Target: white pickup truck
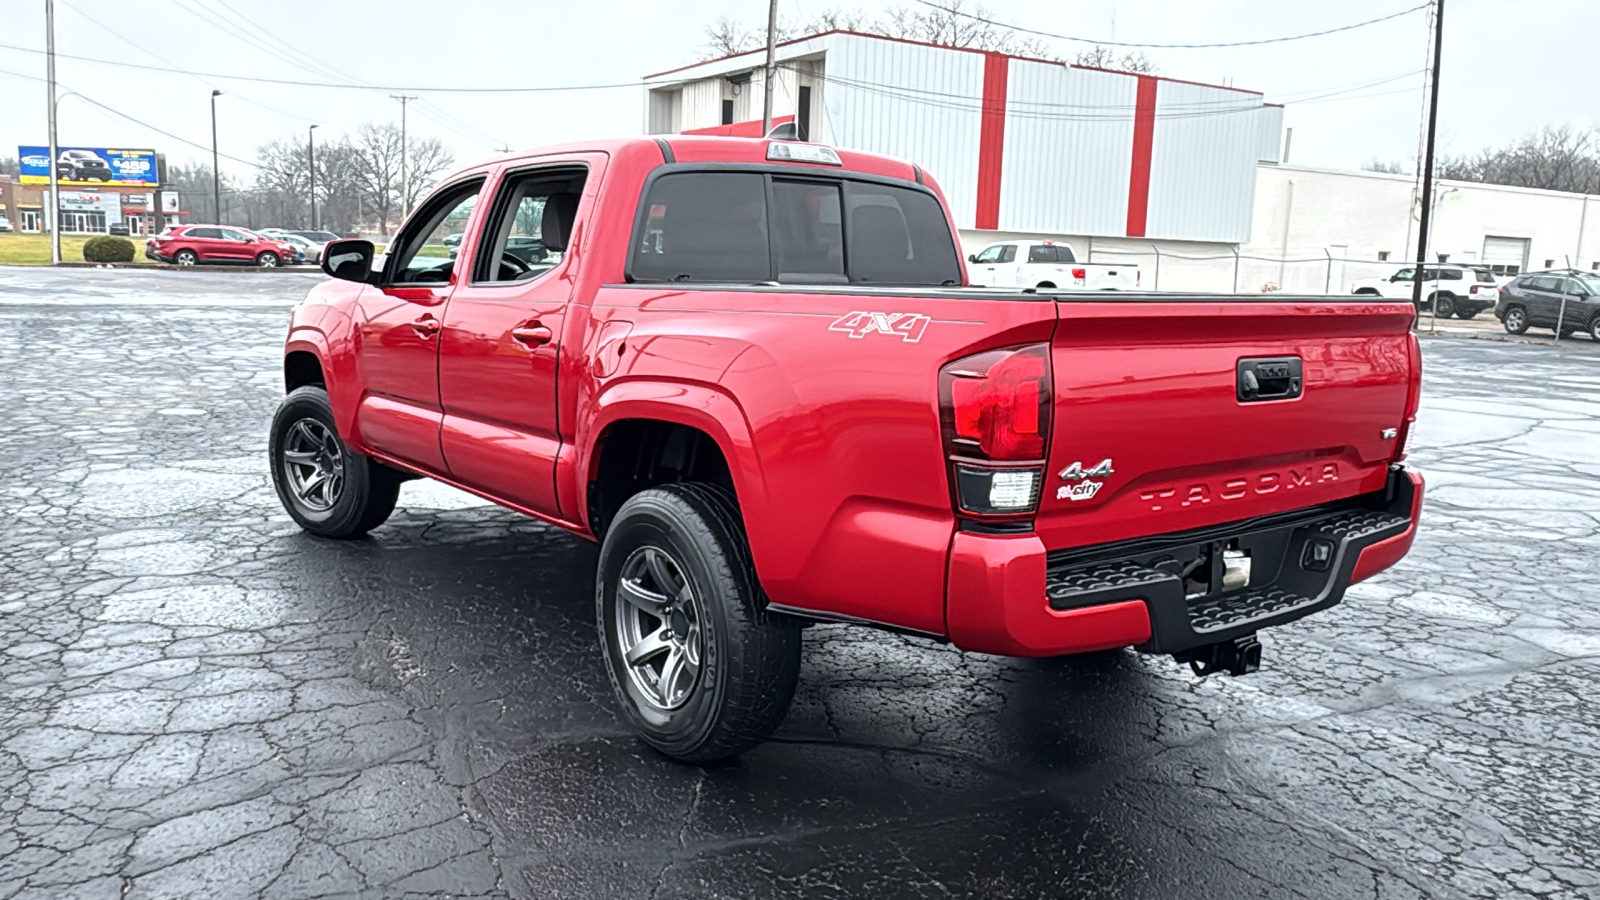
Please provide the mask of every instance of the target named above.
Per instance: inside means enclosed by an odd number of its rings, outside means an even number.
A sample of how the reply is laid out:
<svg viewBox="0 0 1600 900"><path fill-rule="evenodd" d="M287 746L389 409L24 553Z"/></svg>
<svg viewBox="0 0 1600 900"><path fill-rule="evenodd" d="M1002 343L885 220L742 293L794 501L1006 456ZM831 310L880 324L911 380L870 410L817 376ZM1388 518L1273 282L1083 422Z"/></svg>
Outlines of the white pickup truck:
<svg viewBox="0 0 1600 900"><path fill-rule="evenodd" d="M1008 241L990 245L980 252L969 256L968 278L971 286L1002 287L1047 290L1138 290L1143 275L1138 266L1129 264L1099 264L1078 262L1072 247L1064 243L1049 241Z"/></svg>

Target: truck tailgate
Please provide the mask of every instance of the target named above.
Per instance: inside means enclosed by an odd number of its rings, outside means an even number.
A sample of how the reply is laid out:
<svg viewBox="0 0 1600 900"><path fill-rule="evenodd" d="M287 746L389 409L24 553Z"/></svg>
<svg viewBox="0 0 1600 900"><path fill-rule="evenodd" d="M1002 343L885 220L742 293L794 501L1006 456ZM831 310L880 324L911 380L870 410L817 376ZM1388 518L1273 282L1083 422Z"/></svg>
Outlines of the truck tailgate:
<svg viewBox="0 0 1600 900"><path fill-rule="evenodd" d="M1036 528L1046 547L1055 550L1190 529L1316 505L1382 489L1407 407L1411 368L1418 364L1410 328L1414 314L1407 302L1294 299L1289 300L1096 298L1062 299L1053 344L1054 411L1049 456ZM1298 397L1271 400L1294 362L1298 360Z"/></svg>

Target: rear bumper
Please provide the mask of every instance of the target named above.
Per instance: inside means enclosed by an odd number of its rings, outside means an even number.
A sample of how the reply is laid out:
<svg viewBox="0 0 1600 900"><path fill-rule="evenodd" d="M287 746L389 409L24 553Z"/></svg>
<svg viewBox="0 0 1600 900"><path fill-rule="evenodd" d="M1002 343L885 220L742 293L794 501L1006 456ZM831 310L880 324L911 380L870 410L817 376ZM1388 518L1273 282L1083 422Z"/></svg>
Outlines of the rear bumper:
<svg viewBox="0 0 1600 900"><path fill-rule="evenodd" d="M1396 468L1385 490L1344 504L1098 548L1050 554L1036 535L993 536L959 532L953 540L946 599L947 632L961 649L1012 656L1053 656L1130 646L1152 653L1173 653L1230 640L1298 619L1339 603L1347 587L1394 564L1411 548L1421 510L1424 480L1412 470ZM1232 591L1218 588L1224 549L1250 553L1252 575L1247 585ZM1210 591L1194 587L1207 579L1210 570Z"/></svg>

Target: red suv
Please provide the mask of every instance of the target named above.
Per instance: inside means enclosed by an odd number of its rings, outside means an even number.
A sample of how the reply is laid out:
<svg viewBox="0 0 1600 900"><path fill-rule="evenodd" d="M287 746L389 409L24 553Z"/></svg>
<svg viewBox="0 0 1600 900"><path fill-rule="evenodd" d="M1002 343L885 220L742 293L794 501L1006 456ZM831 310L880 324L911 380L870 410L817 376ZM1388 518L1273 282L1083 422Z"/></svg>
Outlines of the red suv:
<svg viewBox="0 0 1600 900"><path fill-rule="evenodd" d="M268 238L240 228L206 225L183 225L173 227L147 242L145 253L147 258L189 267L201 263L239 263L267 267L296 262L300 256L298 249L288 243Z"/></svg>

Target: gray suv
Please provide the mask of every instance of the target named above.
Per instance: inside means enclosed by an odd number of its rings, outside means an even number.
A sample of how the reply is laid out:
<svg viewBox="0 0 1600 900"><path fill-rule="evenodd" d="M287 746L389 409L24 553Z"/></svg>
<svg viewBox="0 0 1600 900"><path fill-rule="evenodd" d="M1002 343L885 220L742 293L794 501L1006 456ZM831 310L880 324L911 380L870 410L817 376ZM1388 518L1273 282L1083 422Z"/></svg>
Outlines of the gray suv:
<svg viewBox="0 0 1600 900"><path fill-rule="evenodd" d="M1600 340L1600 276L1576 270L1525 273L1517 277L1501 289L1495 313L1508 333L1523 334L1530 326L1558 330L1563 337L1582 330L1596 340Z"/></svg>

